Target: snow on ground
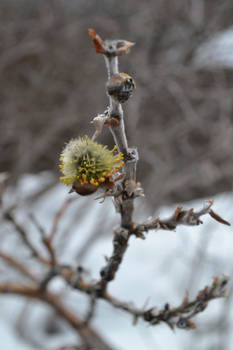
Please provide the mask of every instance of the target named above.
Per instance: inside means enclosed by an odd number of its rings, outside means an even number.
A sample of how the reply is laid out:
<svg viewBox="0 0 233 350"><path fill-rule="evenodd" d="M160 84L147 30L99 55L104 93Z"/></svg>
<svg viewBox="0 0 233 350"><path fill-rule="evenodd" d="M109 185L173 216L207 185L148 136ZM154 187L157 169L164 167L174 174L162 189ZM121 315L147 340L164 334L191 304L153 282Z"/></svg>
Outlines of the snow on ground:
<svg viewBox="0 0 233 350"><path fill-rule="evenodd" d="M138 306L143 306L147 299L148 307L153 306L163 307L166 302L176 305L181 302L187 288L190 292L190 297L195 296L199 289L211 283L211 276L223 273L232 274L232 259L233 241L232 228L220 224L206 216L202 218L205 224L198 227L178 227L175 233L163 231L148 233L146 240L132 238L124 260L117 274L116 278L110 285L110 293L125 301L132 301ZM82 263L94 278L98 278L100 269L105 264L105 255L110 256L112 249L112 238L111 227L117 224L120 216L115 213L112 201L108 199L102 204L94 200L94 195L88 198L67 194L67 188L60 183L45 194L28 208L26 203L18 213L17 219L30 227L30 238L39 245L38 234L34 226L30 224L27 215L28 210L32 211L43 227L48 231L51 227L53 217L66 198L77 196L60 222L56 245L63 263L77 263L77 254L93 232L99 231L99 236L83 258ZM140 321L137 326L132 326L132 319L122 311L114 309L102 300L98 306L96 316L92 324L108 342L120 350L132 349L137 350L165 350L170 349L175 350L190 349L197 331L188 332L180 331L173 332L165 325L151 327ZM12 329L12 325L17 318L23 305L23 300L15 297L0 297L0 349L9 350L26 350L30 348L22 343ZM233 194L229 193L216 196L214 210L227 220L233 223ZM198 323L203 329L211 319L215 320L219 318L225 302L217 299L211 303L206 311L198 317ZM27 176L23 178L18 189L14 194L19 199L27 190L27 194L31 193L49 174L43 174L39 176ZM15 255L21 256L20 242L9 226L3 229L3 246L6 251L13 251ZM76 292L70 292L68 302L69 306L83 315L86 313L87 303L86 297ZM218 333L216 329L216 334L199 338L198 349L206 349L205 345L218 341ZM59 280L55 280L49 287L53 290L58 291L65 288L63 283ZM62 338L51 337L46 342L46 346L54 346L62 343ZM203 204L203 200L199 200L184 204L185 207L199 209ZM174 210L175 206L168 208L160 208L160 217L170 216ZM64 331L64 342L71 339L72 335ZM33 317L36 320L41 311L39 306ZM229 339L233 344L233 335L229 334ZM42 338L38 325L38 338ZM141 203L147 199L139 199L137 203ZM13 245L17 243L17 250ZM147 213L145 218L152 213ZM61 238L62 244L58 245ZM233 316L232 310L229 317Z"/></svg>

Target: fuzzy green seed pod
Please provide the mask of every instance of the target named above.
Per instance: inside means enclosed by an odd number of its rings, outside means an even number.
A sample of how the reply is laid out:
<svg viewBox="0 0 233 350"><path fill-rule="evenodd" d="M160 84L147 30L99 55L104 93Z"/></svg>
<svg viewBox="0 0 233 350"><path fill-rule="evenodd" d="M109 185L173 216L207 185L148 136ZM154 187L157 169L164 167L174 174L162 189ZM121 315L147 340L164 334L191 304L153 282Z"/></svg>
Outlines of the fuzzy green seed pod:
<svg viewBox="0 0 233 350"><path fill-rule="evenodd" d="M62 181L68 186L73 183L73 188L80 194L91 194L86 192L81 189L87 188L93 193L99 186L109 180L112 174L116 172L124 165L122 153L116 153L116 146L113 150L109 150L106 146L101 145L85 136L77 139L73 139L68 142L62 152L60 158L61 164L59 165L63 176L59 179ZM93 187L93 192L89 189ZM81 190L77 191L77 188Z"/></svg>

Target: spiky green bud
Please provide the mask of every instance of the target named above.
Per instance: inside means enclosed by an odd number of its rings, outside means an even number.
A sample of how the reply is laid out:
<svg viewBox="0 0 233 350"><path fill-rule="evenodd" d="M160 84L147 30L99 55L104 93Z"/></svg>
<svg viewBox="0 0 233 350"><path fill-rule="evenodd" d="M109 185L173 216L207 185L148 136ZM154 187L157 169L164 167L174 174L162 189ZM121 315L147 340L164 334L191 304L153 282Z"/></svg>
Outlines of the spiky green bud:
<svg viewBox="0 0 233 350"><path fill-rule="evenodd" d="M61 154L60 159L61 163L60 168L64 176L60 178L67 186L76 182L80 185L87 185L98 186L106 181L112 174L116 172L124 165L122 153L116 153L116 146L113 150L109 150L106 146L101 145L85 136L77 139L71 139L66 145Z"/></svg>

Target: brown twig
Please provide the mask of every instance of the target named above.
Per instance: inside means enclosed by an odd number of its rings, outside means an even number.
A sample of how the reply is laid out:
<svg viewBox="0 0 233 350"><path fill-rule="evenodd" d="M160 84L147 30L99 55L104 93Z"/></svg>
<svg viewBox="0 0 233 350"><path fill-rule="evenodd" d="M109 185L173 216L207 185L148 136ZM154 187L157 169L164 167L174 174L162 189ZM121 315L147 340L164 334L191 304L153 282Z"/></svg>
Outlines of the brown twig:
<svg viewBox="0 0 233 350"><path fill-rule="evenodd" d="M99 293L99 286L95 284L90 284L84 281L80 275L78 279L73 276L72 278L66 278L67 281L72 287L97 298L100 298L106 301L116 308L123 310L132 315L135 321L140 318L152 325L157 325L162 322L173 328L175 327L188 330L195 327L192 317L201 312L207 307L209 301L214 299L223 297L225 296L226 288L228 281L228 277L224 275L220 278L214 276L212 285L206 287L197 294L196 298L190 301L189 300L187 294L180 306L171 308L167 302L164 308L160 310L158 308L154 307L147 310L141 308L137 308L131 303L122 301L110 295L107 291Z"/></svg>
<svg viewBox="0 0 233 350"><path fill-rule="evenodd" d="M35 282L38 282L35 276L20 262L16 260L16 259L1 251L0 252L0 258L4 260L5 262L11 266L16 270L23 274L23 275L27 277L31 280Z"/></svg>
<svg viewBox="0 0 233 350"><path fill-rule="evenodd" d="M33 214L31 213L29 216L31 220L37 229L41 236L41 240L48 252L50 256L50 263L53 267L56 263L55 251L54 248L53 248L51 243L47 236L47 235L44 229L41 225L37 220Z"/></svg>
<svg viewBox="0 0 233 350"><path fill-rule="evenodd" d="M173 329L175 327L188 330L196 327L194 323L191 318L203 311L204 311L207 306L209 301L225 296L225 289L228 282L228 277L224 275L220 278L213 276L213 282L211 286L207 286L199 292L194 300L189 301L187 295L184 299L180 306L171 308L169 304L165 304L164 308L160 310L155 307L151 308L148 310L138 309L133 306L129 303L123 303L115 298L108 295L105 296L105 300L109 301L113 306L128 312L133 316L135 320L141 318L152 325L157 325L162 322L166 323L170 327Z"/></svg>
<svg viewBox="0 0 233 350"><path fill-rule="evenodd" d="M202 209L196 212L192 209L186 210L182 210L182 207L178 207L172 217L168 219L158 219L160 218L146 220L148 221L144 223L136 225L133 229L129 230L125 229L122 226L115 230L114 235L113 246L114 246L112 255L107 261L107 263L105 267L101 269L101 280L96 284L104 293L104 289L109 281L113 280L117 271L122 260L128 245L128 241L131 235L133 234L141 238L145 238L143 233L152 230L159 230L159 229L172 231L176 229L176 227L180 225L195 226L199 225L203 223L200 219L201 216L208 214L219 222L226 225L230 225L227 221L223 219L218 215L213 216L211 208L213 204L212 200L207 201Z"/></svg>
<svg viewBox="0 0 233 350"><path fill-rule="evenodd" d="M220 217L220 216L213 212L211 208L213 204L213 200L209 200L204 203L203 209L196 212L195 213L193 208L188 210L184 210L181 206L176 209L174 213L170 218L161 220L159 217L154 219L150 218L145 222L141 224L137 224L133 229L131 233L144 238L143 232L147 232L150 230L175 230L177 226L181 225L192 226L197 226L203 223L200 217L204 215L208 214L217 221L223 224L230 226L230 223Z"/></svg>
<svg viewBox="0 0 233 350"><path fill-rule="evenodd" d="M68 198L70 199L66 199L60 208L57 212L54 218L51 231L48 238L48 244L51 245L57 232L59 223L63 215L68 208L70 204L71 204L74 199L75 198Z"/></svg>
<svg viewBox="0 0 233 350"><path fill-rule="evenodd" d="M164 322L173 329L175 327L188 330L196 327L195 323L192 321L192 317L205 310L207 306L209 301L219 298L224 297L226 292L226 286L228 282L228 277L224 275L220 278L214 275L212 285L206 287L198 293L195 299L191 301L188 300L188 296L185 297L181 305L174 308L170 308L169 303L165 305L164 309L158 311L156 308L152 308L144 312L142 316L143 316L144 320L148 322L152 325L156 325L160 323L160 322Z"/></svg>
<svg viewBox="0 0 233 350"><path fill-rule="evenodd" d="M101 279L98 285L103 292L108 282L114 279L116 273L122 260L128 245L128 240L132 234L138 236L136 237L145 238L143 233L152 230L159 230L159 229L172 231L176 229L176 227L180 225L195 226L199 225L203 223L200 219L201 216L208 214L215 219L217 216L217 221L226 225L230 225L227 221L223 220L219 215L215 214L215 217L213 217L212 210L211 208L213 204L213 200L208 200L202 209L196 212L192 209L186 210L182 210L182 207L178 207L175 211L171 218L167 219L158 219L160 218L153 219L151 218L145 222L141 224L134 225L133 228L128 230L121 227L115 230L114 234L113 247L113 252L111 256L107 261L107 263L105 267L101 269Z"/></svg>
<svg viewBox="0 0 233 350"><path fill-rule="evenodd" d="M28 247L32 254L32 256L36 258L41 262L46 265L50 265L50 263L47 259L40 255L40 254L38 251L30 241L28 237L28 234L23 226L18 223L17 222L12 212L10 211L5 211L4 214L3 213L5 219L11 223L19 234L24 244Z"/></svg>
<svg viewBox="0 0 233 350"><path fill-rule="evenodd" d="M63 304L60 298L59 298L54 294L44 290L42 291L40 288L32 286L21 284L11 283L13 284L6 284L0 283L0 293L5 294L14 294L22 296L39 300L46 303L54 309L58 315L62 317L74 330L78 332L82 339L84 343L91 348L95 348L99 350L114 350L113 348L106 344L100 336L93 330L78 318L77 314L75 314L68 310Z"/></svg>

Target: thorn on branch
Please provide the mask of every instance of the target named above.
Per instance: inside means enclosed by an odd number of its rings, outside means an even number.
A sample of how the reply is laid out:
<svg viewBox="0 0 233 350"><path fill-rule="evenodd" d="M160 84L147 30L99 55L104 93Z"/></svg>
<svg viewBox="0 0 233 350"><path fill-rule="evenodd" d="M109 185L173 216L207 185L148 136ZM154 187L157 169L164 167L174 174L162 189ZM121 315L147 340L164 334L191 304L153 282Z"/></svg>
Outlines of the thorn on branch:
<svg viewBox="0 0 233 350"><path fill-rule="evenodd" d="M212 218L221 223L226 225L231 226L231 224L227 221L225 220L217 214L211 209L209 212L209 214Z"/></svg>

